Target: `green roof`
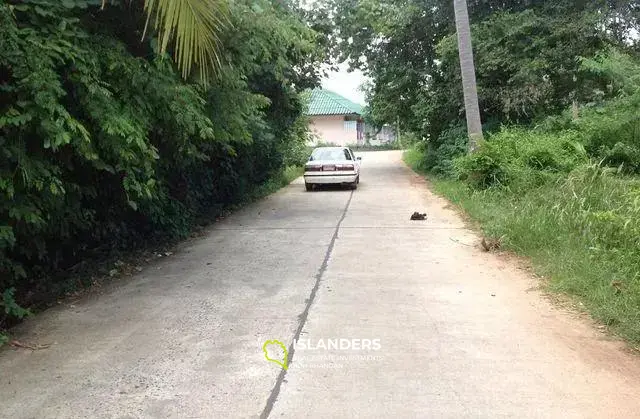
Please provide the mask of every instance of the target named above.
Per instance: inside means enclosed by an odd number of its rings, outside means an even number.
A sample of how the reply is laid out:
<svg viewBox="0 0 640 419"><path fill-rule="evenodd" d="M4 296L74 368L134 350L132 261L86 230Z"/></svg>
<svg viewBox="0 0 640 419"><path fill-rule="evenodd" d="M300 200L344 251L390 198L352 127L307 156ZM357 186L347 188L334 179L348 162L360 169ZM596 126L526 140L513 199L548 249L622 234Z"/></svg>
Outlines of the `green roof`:
<svg viewBox="0 0 640 419"><path fill-rule="evenodd" d="M363 107L360 105L333 92L322 89L314 89L311 93L309 105L308 115L349 115L356 114L361 115L363 111Z"/></svg>

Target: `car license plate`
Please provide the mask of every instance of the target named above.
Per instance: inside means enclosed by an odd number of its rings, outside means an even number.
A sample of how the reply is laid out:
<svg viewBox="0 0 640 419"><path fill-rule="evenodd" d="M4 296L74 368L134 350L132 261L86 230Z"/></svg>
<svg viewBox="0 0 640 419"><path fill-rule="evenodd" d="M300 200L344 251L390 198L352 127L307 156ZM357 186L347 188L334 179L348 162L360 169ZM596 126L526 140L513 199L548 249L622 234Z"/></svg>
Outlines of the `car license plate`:
<svg viewBox="0 0 640 419"><path fill-rule="evenodd" d="M335 165L327 165L323 166L323 171L335 171L336 169Z"/></svg>

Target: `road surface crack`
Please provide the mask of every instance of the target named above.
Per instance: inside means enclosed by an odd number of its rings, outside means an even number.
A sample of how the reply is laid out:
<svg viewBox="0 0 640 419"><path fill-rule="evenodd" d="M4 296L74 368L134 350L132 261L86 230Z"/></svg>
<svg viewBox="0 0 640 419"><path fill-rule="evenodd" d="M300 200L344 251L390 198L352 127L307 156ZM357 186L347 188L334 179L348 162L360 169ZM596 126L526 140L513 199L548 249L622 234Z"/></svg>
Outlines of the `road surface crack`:
<svg viewBox="0 0 640 419"><path fill-rule="evenodd" d="M323 276L328 266L328 262L330 258L336 242L340 228L347 214L347 213L354 194L352 190L351 193L343 211L342 215L335 228L332 238L328 247L323 261L315 277L315 283L307 300L306 306L304 310L299 316L299 322L291 344L288 349L288 362L290 366L293 360L295 351L294 342L297 342L306 323L310 309L314 301ZM262 419L268 418L273 408L288 370L283 368L278 375L276 382L267 401L266 405L260 417Z"/></svg>

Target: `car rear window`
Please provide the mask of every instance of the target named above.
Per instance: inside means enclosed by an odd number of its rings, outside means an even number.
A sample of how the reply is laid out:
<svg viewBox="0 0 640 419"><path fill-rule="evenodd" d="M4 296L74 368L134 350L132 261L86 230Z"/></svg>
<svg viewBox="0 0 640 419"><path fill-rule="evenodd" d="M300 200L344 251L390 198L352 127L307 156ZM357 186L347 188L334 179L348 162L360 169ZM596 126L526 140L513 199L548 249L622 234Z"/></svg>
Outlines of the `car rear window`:
<svg viewBox="0 0 640 419"><path fill-rule="evenodd" d="M351 160L351 157L347 149L316 149L311 153L310 161L317 160Z"/></svg>

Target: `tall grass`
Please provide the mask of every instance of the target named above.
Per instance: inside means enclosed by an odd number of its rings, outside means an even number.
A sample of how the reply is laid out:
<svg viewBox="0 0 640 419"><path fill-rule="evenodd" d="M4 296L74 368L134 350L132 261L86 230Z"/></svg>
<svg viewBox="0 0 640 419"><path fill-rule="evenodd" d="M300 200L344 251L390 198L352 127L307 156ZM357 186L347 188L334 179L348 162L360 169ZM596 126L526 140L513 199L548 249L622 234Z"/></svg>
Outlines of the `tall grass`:
<svg viewBox="0 0 640 419"><path fill-rule="evenodd" d="M405 163L412 169L417 172L425 172L425 169L423 165L424 159L424 155L422 151L415 147L414 147L404 152L403 157Z"/></svg>

